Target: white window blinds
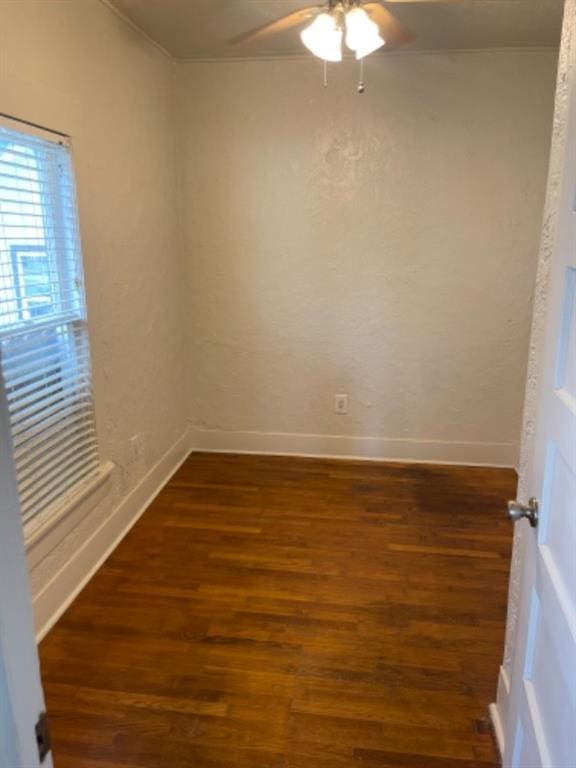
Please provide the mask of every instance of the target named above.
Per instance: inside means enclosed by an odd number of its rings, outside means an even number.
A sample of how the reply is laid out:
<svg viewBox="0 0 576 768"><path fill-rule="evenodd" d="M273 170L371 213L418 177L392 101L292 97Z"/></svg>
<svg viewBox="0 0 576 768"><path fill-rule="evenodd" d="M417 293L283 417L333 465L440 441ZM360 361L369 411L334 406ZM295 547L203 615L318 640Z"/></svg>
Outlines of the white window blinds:
<svg viewBox="0 0 576 768"><path fill-rule="evenodd" d="M15 131L0 125L0 373L9 415L22 514L25 522L61 501L96 473L99 465L96 438L82 268L73 176L69 149L64 144Z"/></svg>

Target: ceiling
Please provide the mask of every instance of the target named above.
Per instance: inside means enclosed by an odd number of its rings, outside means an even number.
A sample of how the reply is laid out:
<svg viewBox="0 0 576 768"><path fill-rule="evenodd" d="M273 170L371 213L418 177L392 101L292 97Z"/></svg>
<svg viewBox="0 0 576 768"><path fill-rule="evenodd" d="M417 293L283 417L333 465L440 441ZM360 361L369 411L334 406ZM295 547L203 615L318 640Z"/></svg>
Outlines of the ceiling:
<svg viewBox="0 0 576 768"><path fill-rule="evenodd" d="M311 0L108 0L114 6L176 58L189 59L250 58L277 56L309 56L300 41L295 28L261 41L232 46L226 41L237 35L309 4ZM462 0L435 3L417 2L387 2L386 7L416 34L417 40L408 47L412 50L451 50L514 47L553 47L559 44L563 0Z"/></svg>

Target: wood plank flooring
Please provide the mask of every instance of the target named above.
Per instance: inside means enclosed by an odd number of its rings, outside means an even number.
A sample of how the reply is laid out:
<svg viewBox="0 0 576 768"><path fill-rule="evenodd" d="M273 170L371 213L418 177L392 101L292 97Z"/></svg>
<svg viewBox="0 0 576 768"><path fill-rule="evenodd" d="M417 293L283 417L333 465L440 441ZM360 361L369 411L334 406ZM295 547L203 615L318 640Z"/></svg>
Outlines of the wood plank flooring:
<svg viewBox="0 0 576 768"><path fill-rule="evenodd" d="M505 501L515 493L515 474L505 470L288 458L193 454L42 643L40 651L57 768L494 768L496 757L485 711L492 700L502 653L512 528L505 518Z"/></svg>

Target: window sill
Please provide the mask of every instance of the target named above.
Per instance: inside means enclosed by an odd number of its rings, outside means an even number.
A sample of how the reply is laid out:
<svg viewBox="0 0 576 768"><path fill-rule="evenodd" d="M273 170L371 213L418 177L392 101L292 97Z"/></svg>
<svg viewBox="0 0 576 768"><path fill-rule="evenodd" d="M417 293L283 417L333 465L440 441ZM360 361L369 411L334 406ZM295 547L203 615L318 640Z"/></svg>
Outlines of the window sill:
<svg viewBox="0 0 576 768"><path fill-rule="evenodd" d="M30 571L49 554L109 492L109 483L114 467L113 462L106 462L100 466L98 475L84 484L76 491L46 510L36 518L32 520L24 526L24 535L28 565Z"/></svg>

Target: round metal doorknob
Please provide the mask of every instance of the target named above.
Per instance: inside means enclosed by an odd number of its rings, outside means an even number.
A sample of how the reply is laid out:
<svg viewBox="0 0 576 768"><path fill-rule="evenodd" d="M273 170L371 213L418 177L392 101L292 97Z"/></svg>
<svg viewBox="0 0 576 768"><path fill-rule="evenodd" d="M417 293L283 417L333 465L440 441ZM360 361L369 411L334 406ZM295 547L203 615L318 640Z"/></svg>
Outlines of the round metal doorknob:
<svg viewBox="0 0 576 768"><path fill-rule="evenodd" d="M527 505L523 504L517 500L508 501L508 513L509 519L515 522L524 518L528 520L531 526L535 528L538 523L538 501L534 496L529 500Z"/></svg>

